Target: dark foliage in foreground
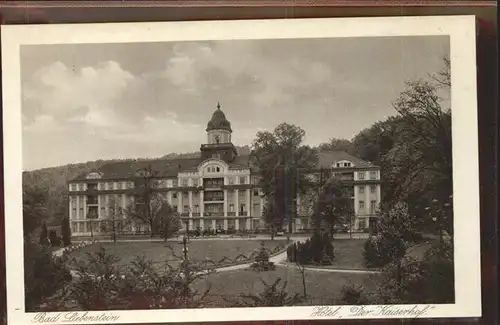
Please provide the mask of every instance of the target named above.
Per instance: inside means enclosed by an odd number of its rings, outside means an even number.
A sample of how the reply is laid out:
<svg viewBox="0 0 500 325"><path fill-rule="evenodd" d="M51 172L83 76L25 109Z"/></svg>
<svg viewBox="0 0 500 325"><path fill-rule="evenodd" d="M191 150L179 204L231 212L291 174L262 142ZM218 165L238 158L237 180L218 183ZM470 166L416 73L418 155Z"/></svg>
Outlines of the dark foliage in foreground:
<svg viewBox="0 0 500 325"><path fill-rule="evenodd" d="M80 309L89 310L157 309L198 308L204 307L204 300L209 290L200 293L192 289L192 284L210 272L193 262L183 260L179 267L173 267L166 264L160 268L142 257L138 257L129 265L122 266L118 265L119 260L116 256L108 254L103 248L99 252L87 254L87 259L80 261L70 261L74 266L75 276L72 283L63 290L59 291L57 295L52 296L50 301L45 306L44 311L57 310L61 308L72 310Z"/></svg>
<svg viewBox="0 0 500 325"><path fill-rule="evenodd" d="M261 279L265 289L260 294L242 294L238 300L232 301L227 300L232 307L268 307L291 306L298 305L303 301L303 297L298 293L291 294L286 291L287 283L285 280L280 289L278 286L282 280L280 277L270 284Z"/></svg>
<svg viewBox="0 0 500 325"><path fill-rule="evenodd" d="M25 240L24 247L24 265L25 287L25 307L27 311L36 311L39 305L49 300L51 296L57 292L59 288L71 280L71 276L62 258L53 258L51 250L48 248L29 241Z"/></svg>

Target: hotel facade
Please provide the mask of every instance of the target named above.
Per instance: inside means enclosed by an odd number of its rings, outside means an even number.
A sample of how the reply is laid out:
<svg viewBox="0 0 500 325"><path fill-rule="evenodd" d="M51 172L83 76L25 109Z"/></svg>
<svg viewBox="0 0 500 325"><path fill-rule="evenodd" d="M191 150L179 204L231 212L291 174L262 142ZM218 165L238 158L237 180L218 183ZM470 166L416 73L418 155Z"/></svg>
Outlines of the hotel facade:
<svg viewBox="0 0 500 325"><path fill-rule="evenodd" d="M94 234L105 233L111 218L115 221L113 214L117 207L125 208L142 203L139 189L146 176L153 181L152 191L167 202L180 216L183 229L215 230L219 229L239 231L257 231L266 228L263 216L265 199L259 187L259 172L250 166L249 156L239 154L231 139L233 131L230 124L219 105L207 125L206 132L207 138L206 143L201 145L199 156L194 158L168 159L158 159L146 161L129 160L109 163L99 169L71 180L68 185L70 223L73 236L87 236ZM381 193L379 167L340 151L320 151L318 155L317 168L306 172L313 178L318 178L318 174L326 170L339 177L348 185L354 208L353 230L362 231L369 228L371 223L377 218L377 208L380 203ZM297 201L297 212L292 223L293 232L307 231L312 228L311 219L312 207L308 199L298 196ZM123 220L118 227L120 232L134 234L146 233L150 231L149 224L135 220L128 220L122 215Z"/></svg>

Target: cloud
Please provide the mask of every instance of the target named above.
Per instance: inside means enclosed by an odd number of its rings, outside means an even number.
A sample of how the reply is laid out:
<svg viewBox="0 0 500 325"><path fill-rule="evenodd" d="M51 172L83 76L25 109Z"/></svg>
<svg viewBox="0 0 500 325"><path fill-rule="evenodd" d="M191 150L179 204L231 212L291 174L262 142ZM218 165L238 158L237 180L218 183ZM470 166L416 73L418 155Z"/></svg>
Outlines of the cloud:
<svg viewBox="0 0 500 325"><path fill-rule="evenodd" d="M334 41L316 40L278 40L195 42L181 42L173 44L129 44L117 46L82 45L67 47L54 47L43 63L27 63L23 77L23 125L27 147L24 152L38 152L40 147L56 147L59 151L50 155L52 165L57 157L63 162L115 157L160 156L170 152L196 151L204 141L206 124L219 101L234 130L233 139L235 144L250 144L258 130L272 130L278 123L285 122L297 124L306 130L308 143L316 143L332 137L349 137L372 122L394 113L389 102L398 96L404 81L435 70L436 63L428 67L430 61L439 62L440 53L432 60L426 55L418 55L419 51L436 47L422 43L404 44L396 40L360 40L338 39ZM136 56L146 52L149 59L137 63ZM26 153L25 157L34 157L42 162L41 158Z"/></svg>
<svg viewBox="0 0 500 325"><path fill-rule="evenodd" d="M117 116L113 106L117 98L121 97L123 92L134 78L131 73L123 70L118 63L111 61L101 63L98 67L85 67L78 69L74 67L68 67L60 62L55 62L36 71L23 85L23 113L28 123L35 120L38 115L48 114L61 123L70 123L74 121L85 121L88 125L96 127L103 126L109 126Z"/></svg>

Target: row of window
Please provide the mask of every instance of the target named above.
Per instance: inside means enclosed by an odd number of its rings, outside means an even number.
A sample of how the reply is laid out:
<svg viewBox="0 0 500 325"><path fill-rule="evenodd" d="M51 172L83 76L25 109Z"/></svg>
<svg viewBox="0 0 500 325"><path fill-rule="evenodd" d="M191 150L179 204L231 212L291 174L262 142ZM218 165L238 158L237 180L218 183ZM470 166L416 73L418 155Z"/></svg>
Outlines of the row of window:
<svg viewBox="0 0 500 325"><path fill-rule="evenodd" d="M207 204L205 207L205 212L212 213L223 213L224 209L222 204ZM185 205L184 204L182 213L187 213L191 212L195 213L200 213L200 206L197 204L193 206L193 209L194 210L190 211L189 205ZM241 213L247 213L246 204L243 203L239 205L239 210L237 210ZM236 212L235 210L235 206L234 204L230 204L228 208L228 212ZM177 206L173 206L174 210L177 210Z"/></svg>
<svg viewBox="0 0 500 325"><path fill-rule="evenodd" d="M370 192L372 193L376 193L377 189L377 186L375 185L371 185L370 188ZM360 186L359 189L359 194L364 194L365 192L365 186Z"/></svg>
<svg viewBox="0 0 500 325"><path fill-rule="evenodd" d="M349 167L353 166L351 162L337 162L336 165L336 167Z"/></svg>
<svg viewBox="0 0 500 325"><path fill-rule="evenodd" d="M375 171L370 171L369 174L370 180L376 180L377 178L377 172ZM358 172L358 179L360 180L364 180L365 178L365 172Z"/></svg>
<svg viewBox="0 0 500 325"><path fill-rule="evenodd" d="M105 182L96 184L74 183L70 185L70 191L76 191L99 190L119 190L130 189L134 187L134 182ZM202 186L200 179L194 178L190 179L186 178L181 178L183 179L178 180L178 184L183 187L194 186ZM237 183L238 184L247 184L245 176L238 177L228 176L228 184L232 185ZM172 188L174 185L174 180L165 180L163 181L158 181L156 186L160 188ZM206 186L217 185L223 186L223 182L214 180L208 180ZM220 168L218 167L212 167L215 168Z"/></svg>
<svg viewBox="0 0 500 325"><path fill-rule="evenodd" d="M371 213L375 213L377 208L377 204L376 200L371 200L369 209L370 208L369 212ZM360 211L364 211L365 209L365 202L364 200L360 200L358 203L358 206Z"/></svg>

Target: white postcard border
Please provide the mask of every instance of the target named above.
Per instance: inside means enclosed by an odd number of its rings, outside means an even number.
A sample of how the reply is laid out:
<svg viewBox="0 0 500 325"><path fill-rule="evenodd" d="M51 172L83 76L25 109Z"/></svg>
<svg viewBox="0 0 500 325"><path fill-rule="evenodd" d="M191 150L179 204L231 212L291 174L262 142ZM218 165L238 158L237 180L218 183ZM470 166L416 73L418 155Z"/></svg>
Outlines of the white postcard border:
<svg viewBox="0 0 500 325"><path fill-rule="evenodd" d="M443 305L412 305L407 307L425 311L420 317L481 317L478 144L477 114L475 32L475 16L433 16L426 17L331 18L313 19L181 22L39 25L1 25L2 41L4 156L4 166L8 323L13 325L33 323L36 313L25 313L24 308L22 206L22 147L20 57L20 45L51 44L143 42L206 40L312 38L343 37L380 37L420 35L449 35L452 77L451 103L452 107L454 205L455 257L455 287L456 303ZM365 310L373 310L365 316L353 312L361 306L329 306L324 314L319 313L319 306L301 307L231 308L130 311L96 311L86 313L86 317L104 314L118 319L111 318L71 320L66 317L73 312L47 313L46 317L60 317L54 322L79 324L134 323L224 321L289 320L310 319L397 318L418 317L414 315L381 315L379 306L364 306ZM86 312L78 312L81 317ZM407 308L401 304L398 308Z"/></svg>

